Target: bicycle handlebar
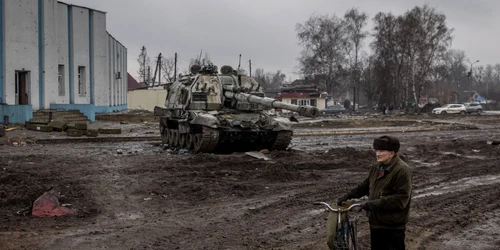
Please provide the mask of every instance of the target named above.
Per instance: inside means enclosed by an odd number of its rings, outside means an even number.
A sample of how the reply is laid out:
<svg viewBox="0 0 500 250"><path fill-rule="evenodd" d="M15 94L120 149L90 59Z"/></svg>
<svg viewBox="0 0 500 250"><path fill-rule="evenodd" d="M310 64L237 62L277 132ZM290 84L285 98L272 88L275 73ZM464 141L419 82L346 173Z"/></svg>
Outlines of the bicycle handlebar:
<svg viewBox="0 0 500 250"><path fill-rule="evenodd" d="M351 210L356 207L361 207L361 203L360 205L359 203L353 204L347 208L344 208L340 207L336 209L332 208L328 203L324 202L315 202L312 204L317 205L323 205L327 207L328 209L329 210L335 212L347 212Z"/></svg>

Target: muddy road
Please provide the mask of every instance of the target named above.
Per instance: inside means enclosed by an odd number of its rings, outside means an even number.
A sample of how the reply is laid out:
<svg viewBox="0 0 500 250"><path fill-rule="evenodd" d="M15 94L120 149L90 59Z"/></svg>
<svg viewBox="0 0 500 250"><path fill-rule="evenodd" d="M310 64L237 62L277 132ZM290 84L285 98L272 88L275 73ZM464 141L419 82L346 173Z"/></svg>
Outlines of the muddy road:
<svg viewBox="0 0 500 250"><path fill-rule="evenodd" d="M0 146L0 240L2 249L304 249L327 249L325 239L326 211L311 204L316 201L332 202L366 177L368 168L375 158L370 146L376 134L313 136L294 137L290 151L271 152L269 161L260 160L241 153L226 155L202 154L183 154L163 149L154 143L142 142L29 145L22 147ZM500 249L500 243L500 146L491 144L491 140L500 139L500 131L495 125L493 117L483 121L471 119L467 123L478 123L478 129L393 133L402 141L401 154L412 167L414 178L414 196L406 242L408 249ZM63 193L62 202L80 210L77 216L54 218L35 218L18 214L52 185ZM359 233L362 249L369 249L369 234L366 216L359 212Z"/></svg>

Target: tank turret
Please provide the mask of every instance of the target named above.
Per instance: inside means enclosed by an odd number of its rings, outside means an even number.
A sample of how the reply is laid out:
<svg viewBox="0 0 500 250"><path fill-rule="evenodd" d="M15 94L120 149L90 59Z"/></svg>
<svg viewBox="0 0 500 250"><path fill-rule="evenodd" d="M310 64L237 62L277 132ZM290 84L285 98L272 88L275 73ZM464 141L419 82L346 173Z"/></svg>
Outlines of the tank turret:
<svg viewBox="0 0 500 250"><path fill-rule="evenodd" d="M225 152L242 151L266 149L273 150L283 150L287 148L293 135L292 124L289 119L271 114L267 111L274 108L293 111L303 116L314 117L318 115L318 108L311 106L305 106L289 104L265 97L263 90L259 83L249 76L243 75L228 66L221 67L221 74L218 73L218 68L212 64L202 67L192 67L191 74L182 76L169 87L165 102L165 108L155 107L155 115L160 116L160 132L162 136L162 141L172 147L191 149L195 152L212 152L216 151Z"/></svg>

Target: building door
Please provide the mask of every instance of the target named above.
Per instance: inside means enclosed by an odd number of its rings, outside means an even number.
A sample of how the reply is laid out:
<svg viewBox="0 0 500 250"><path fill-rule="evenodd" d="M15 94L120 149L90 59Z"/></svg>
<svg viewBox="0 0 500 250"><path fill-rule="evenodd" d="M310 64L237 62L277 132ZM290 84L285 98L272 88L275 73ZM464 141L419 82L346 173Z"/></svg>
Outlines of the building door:
<svg viewBox="0 0 500 250"><path fill-rule="evenodd" d="M29 72L27 71L16 71L15 74L15 81L16 101L16 105L27 105L29 104L28 93L29 95L28 86L28 80Z"/></svg>

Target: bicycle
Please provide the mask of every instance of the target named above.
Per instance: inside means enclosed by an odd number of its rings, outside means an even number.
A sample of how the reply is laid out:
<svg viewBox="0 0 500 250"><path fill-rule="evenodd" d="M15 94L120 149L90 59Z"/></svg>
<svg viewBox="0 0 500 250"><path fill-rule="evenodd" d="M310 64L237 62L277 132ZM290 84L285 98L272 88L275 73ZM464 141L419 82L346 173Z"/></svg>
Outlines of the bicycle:
<svg viewBox="0 0 500 250"><path fill-rule="evenodd" d="M314 205L322 205L326 206L328 210L332 211L337 213L337 226L336 233L334 237L333 243L328 242L330 249L341 250L354 250L358 249L357 242L357 219L350 219L348 215L349 211L356 207L361 207L361 204L353 204L346 208L340 207L336 209L331 207L328 203L324 202L315 202ZM342 217L343 212L346 214L344 220Z"/></svg>

